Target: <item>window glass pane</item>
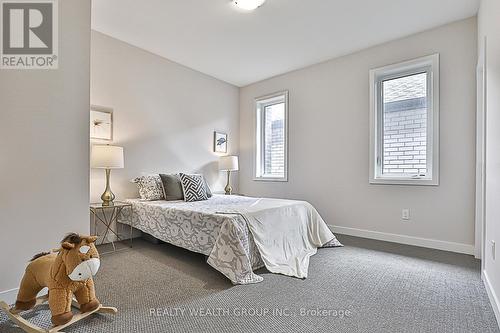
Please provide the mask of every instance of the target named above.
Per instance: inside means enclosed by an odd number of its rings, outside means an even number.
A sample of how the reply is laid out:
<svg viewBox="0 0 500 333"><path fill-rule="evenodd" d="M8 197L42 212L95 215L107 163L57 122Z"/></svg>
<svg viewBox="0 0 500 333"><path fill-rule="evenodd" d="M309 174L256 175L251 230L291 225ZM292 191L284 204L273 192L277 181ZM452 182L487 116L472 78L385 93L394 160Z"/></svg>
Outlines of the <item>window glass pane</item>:
<svg viewBox="0 0 500 333"><path fill-rule="evenodd" d="M427 77L427 73L421 73L388 80L382 81L383 107L383 130L382 163L382 174L395 176L400 175L406 176L423 175L427 174Z"/></svg>
<svg viewBox="0 0 500 333"><path fill-rule="evenodd" d="M269 105L264 108L264 132L263 143L264 147L263 162L263 176L268 177L284 177L285 173L285 103L279 103L277 104Z"/></svg>

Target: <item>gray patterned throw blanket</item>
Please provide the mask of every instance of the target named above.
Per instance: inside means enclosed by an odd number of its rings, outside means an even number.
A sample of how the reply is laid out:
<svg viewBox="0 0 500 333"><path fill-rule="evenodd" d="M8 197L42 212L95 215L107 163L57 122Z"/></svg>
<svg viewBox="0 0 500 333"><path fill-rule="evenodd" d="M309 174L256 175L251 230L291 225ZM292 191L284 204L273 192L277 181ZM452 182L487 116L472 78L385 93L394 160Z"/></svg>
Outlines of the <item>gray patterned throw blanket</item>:
<svg viewBox="0 0 500 333"><path fill-rule="evenodd" d="M128 224L161 240L186 249L208 256L207 263L226 276L233 284L246 284L262 282L262 277L255 274L254 270L265 266L269 271L302 278L307 277L309 257L315 253L318 247L333 247L342 246L328 228L312 205L306 202L289 200L256 198L239 196L215 195L208 200L195 202L171 201L145 201L137 199L126 200L132 204L132 209L123 213L120 222Z"/></svg>

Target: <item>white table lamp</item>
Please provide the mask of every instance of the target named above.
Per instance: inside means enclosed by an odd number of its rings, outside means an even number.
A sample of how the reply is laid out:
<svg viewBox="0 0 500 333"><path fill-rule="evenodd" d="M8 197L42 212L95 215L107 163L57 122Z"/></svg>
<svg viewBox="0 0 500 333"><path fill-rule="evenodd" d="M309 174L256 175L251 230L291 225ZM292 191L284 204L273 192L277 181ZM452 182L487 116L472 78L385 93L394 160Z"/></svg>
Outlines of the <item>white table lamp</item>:
<svg viewBox="0 0 500 333"><path fill-rule="evenodd" d="M231 171L238 171L239 169L238 156L223 156L220 158L219 165L219 170L222 171L227 171L227 184L225 188L225 194L227 195L231 195L232 193L232 188L230 184L230 177Z"/></svg>
<svg viewBox="0 0 500 333"><path fill-rule="evenodd" d="M124 156L122 147L106 145L95 145L92 147L91 158L91 167L96 168L105 169L106 175L106 187L104 192L101 197L103 206L112 206L114 201L115 197L110 188L110 173L111 169L118 169L124 167Z"/></svg>

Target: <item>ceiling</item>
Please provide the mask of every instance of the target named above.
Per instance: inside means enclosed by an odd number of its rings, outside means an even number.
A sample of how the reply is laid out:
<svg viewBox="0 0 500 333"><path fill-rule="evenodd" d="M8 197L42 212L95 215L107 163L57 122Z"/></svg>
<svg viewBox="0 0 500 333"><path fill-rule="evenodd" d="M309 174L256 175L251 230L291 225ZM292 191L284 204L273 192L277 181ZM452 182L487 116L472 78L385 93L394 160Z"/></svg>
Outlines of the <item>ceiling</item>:
<svg viewBox="0 0 500 333"><path fill-rule="evenodd" d="M475 15L479 6L479 0L282 0L268 0L263 6L252 12L239 10L228 0L93 0L92 19L92 28L96 30L196 70L240 87L274 76L438 26Z"/></svg>

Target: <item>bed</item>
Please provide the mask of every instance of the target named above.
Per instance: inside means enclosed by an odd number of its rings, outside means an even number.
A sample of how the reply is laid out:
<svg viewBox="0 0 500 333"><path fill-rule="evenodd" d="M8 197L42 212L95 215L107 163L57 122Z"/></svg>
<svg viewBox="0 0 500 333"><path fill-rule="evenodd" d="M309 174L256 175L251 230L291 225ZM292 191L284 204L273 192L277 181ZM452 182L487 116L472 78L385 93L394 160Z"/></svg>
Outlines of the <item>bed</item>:
<svg viewBox="0 0 500 333"><path fill-rule="evenodd" d="M316 253L318 247L337 247L342 246L311 204L303 201L218 195L216 194L207 200L194 202L174 201L146 201L138 199L127 199L133 209L125 211L118 221L130 225L160 240L208 256L207 263L223 274L234 284L246 284L262 282L263 278L253 272L265 266L271 272L302 278L306 277L310 257Z"/></svg>

